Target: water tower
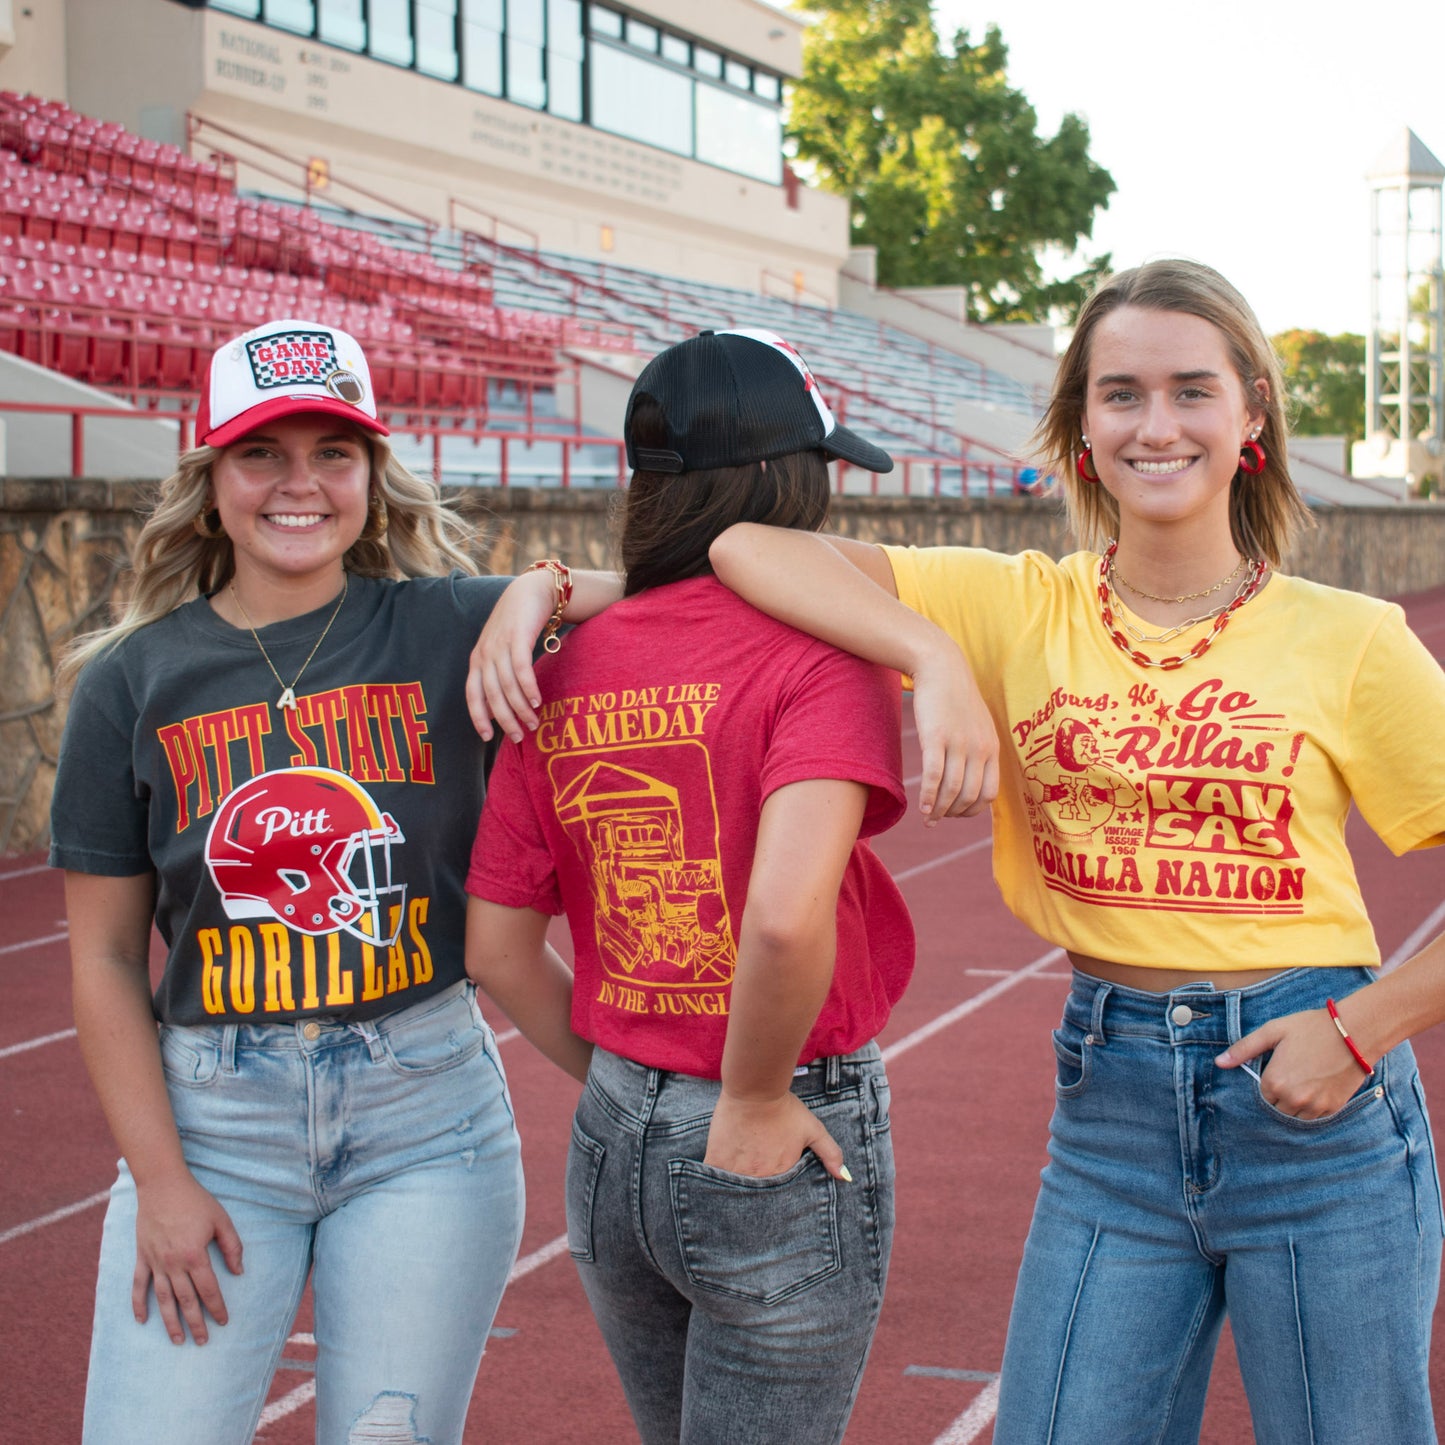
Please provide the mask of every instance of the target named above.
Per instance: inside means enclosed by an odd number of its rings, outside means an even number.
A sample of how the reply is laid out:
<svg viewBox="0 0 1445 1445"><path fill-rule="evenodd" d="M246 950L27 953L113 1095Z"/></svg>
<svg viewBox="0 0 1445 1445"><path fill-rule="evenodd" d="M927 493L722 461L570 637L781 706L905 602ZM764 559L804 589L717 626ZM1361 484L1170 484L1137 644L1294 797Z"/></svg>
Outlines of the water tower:
<svg viewBox="0 0 1445 1445"><path fill-rule="evenodd" d="M1378 158L1367 174L1372 196L1371 319L1366 358L1366 436L1353 448L1352 469L1356 476L1402 477L1409 493L1418 493L1429 481L1438 492L1445 453L1445 288L1442 284L1442 220L1445 216L1445 168L1412 131L1405 128Z"/></svg>

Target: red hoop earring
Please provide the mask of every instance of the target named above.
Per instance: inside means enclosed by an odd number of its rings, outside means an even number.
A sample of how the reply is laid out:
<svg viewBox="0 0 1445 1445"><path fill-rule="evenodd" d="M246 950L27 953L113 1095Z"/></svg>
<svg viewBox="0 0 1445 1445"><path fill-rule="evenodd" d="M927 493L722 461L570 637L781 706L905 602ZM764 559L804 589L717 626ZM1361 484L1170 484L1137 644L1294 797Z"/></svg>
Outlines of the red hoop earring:
<svg viewBox="0 0 1445 1445"><path fill-rule="evenodd" d="M1076 459L1076 470L1080 478L1086 483L1097 484L1100 479L1092 461L1092 447L1086 446Z"/></svg>
<svg viewBox="0 0 1445 1445"><path fill-rule="evenodd" d="M1251 475L1256 475L1264 470L1267 458L1263 449L1256 440L1251 439L1242 444L1239 466L1242 471Z"/></svg>

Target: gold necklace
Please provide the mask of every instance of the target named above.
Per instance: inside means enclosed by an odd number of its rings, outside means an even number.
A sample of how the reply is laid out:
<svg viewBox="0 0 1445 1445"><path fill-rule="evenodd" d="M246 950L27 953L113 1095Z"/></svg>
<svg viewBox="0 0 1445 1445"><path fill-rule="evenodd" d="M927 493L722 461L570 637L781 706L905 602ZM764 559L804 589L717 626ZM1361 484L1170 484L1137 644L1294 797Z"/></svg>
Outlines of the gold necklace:
<svg viewBox="0 0 1445 1445"><path fill-rule="evenodd" d="M1131 646L1128 638L1118 628L1111 604L1110 570L1117 542L1112 540L1100 563L1097 593L1103 622L1112 642L1137 666L1174 670L1193 659L1203 656L1227 625L1233 614L1256 594L1266 575L1268 564L1264 559L1252 559L1247 576L1238 593L1214 618L1212 630L1181 655L1158 659L1152 658Z"/></svg>
<svg viewBox="0 0 1445 1445"><path fill-rule="evenodd" d="M1159 634L1151 633L1129 621L1122 613L1126 605L1119 596L1113 582L1115 574L1111 566L1108 575L1108 592L1112 607L1117 608L1119 614L1115 619L1135 642L1157 644L1171 641L1197 625L1212 619L1229 606L1231 602L1225 602L1205 613L1164 629ZM1251 578L1247 574L1236 589L1235 600L1249 587Z"/></svg>
<svg viewBox="0 0 1445 1445"><path fill-rule="evenodd" d="M1235 578L1246 565L1246 560L1242 555L1230 573L1208 589L1175 597L1165 597L1149 593L1124 578L1111 559L1110 568L1111 581L1120 583L1138 596L1168 604L1176 604L1209 596L1218 591ZM1186 628L1194 623L1182 624L1182 628ZM1195 621L1205 620L1201 617Z"/></svg>
<svg viewBox="0 0 1445 1445"><path fill-rule="evenodd" d="M349 574L344 574L342 591L335 607L324 628L291 683L286 684L268 654L237 593L233 579L230 584L230 591L268 667L283 690L276 704L277 708L295 711L298 707L294 690L334 623L345 601L349 584Z"/></svg>

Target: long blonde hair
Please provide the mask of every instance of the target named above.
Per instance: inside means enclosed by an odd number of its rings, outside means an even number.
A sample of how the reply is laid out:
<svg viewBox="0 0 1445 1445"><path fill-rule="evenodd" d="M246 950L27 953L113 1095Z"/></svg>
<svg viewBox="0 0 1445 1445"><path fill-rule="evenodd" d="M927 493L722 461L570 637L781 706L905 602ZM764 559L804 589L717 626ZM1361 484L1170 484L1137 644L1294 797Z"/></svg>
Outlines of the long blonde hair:
<svg viewBox="0 0 1445 1445"><path fill-rule="evenodd" d="M66 689L89 661L199 595L210 595L227 584L234 572L233 546L227 535L203 536L196 530L197 519L209 504L213 466L222 452L202 445L182 455L174 473L166 479L136 541L131 559L132 585L121 616L113 625L79 637L69 645L56 669L57 688ZM383 438L358 431L369 451L372 509L364 532L342 558L346 571L366 577L397 578L442 575L455 568L475 576L480 570L468 552L477 532L441 501L435 487L400 464ZM385 505L386 527L374 526L378 497Z"/></svg>
<svg viewBox="0 0 1445 1445"><path fill-rule="evenodd" d="M1265 419L1259 441L1267 457L1263 471L1252 476L1238 471L1231 482L1230 517L1234 545L1246 556L1262 557L1277 568L1297 533L1314 522L1288 471L1285 387L1279 362L1250 306L1228 281L1207 265L1180 259L1164 259L1118 273L1101 284L1083 306L1071 341L1060 361L1050 401L1032 439L1049 472L1062 478L1071 529L1081 545L1098 551L1108 538L1118 536L1119 506L1102 485L1081 482L1074 467L1080 451L1093 335L1102 319L1123 306L1194 315L1212 324L1221 333L1250 406L1262 405ZM1267 387L1267 399L1260 400L1258 382Z"/></svg>

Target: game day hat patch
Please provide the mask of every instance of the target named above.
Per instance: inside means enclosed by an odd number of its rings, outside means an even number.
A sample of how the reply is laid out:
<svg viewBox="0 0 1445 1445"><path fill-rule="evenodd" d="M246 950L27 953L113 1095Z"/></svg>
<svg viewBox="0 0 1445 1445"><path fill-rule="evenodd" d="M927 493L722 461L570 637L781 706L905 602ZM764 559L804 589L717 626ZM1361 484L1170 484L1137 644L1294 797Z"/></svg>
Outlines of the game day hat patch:
<svg viewBox="0 0 1445 1445"><path fill-rule="evenodd" d="M269 421L291 414L317 412L339 415L381 436L390 434L379 418L368 365L359 343L346 332L315 322L289 318L268 323L220 347L214 355L197 414L196 442L222 448Z"/></svg>

